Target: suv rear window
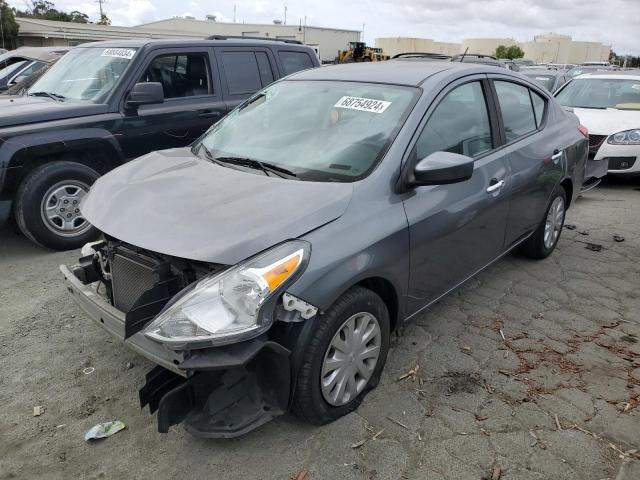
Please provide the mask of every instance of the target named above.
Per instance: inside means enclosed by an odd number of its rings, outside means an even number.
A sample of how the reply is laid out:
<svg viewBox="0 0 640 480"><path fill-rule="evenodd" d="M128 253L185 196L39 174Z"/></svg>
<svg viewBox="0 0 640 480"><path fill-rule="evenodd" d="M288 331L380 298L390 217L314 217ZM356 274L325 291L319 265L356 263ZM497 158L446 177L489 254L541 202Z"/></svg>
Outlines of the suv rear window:
<svg viewBox="0 0 640 480"><path fill-rule="evenodd" d="M285 76L301 70L308 69L313 67L313 63L309 55L304 52L284 51L280 51L279 56L282 63Z"/></svg>
<svg viewBox="0 0 640 480"><path fill-rule="evenodd" d="M261 89L262 85L260 73L254 52L250 51L226 51L221 54L221 58L230 95L231 94L251 94Z"/></svg>

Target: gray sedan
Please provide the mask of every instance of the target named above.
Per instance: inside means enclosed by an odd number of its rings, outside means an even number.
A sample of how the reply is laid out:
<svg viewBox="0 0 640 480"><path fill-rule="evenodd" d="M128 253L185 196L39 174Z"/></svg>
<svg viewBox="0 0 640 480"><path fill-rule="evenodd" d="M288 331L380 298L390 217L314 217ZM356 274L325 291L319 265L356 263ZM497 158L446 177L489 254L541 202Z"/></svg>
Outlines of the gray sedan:
<svg viewBox="0 0 640 480"><path fill-rule="evenodd" d="M124 165L97 180L82 204L83 215L105 234L103 240L84 247L79 265L61 268L72 297L98 325L156 364L139 393L142 405L157 413L160 433L181 421L192 434L205 437L237 437L291 409L314 424L328 423L356 409L368 391L377 385L386 360L392 331L513 249L540 260L551 254L559 240L567 208L575 201L584 173L588 142L576 116L562 109L544 88L507 70L479 64L446 62L384 62L305 70L273 84L246 101L208 131L192 147L155 152Z"/></svg>

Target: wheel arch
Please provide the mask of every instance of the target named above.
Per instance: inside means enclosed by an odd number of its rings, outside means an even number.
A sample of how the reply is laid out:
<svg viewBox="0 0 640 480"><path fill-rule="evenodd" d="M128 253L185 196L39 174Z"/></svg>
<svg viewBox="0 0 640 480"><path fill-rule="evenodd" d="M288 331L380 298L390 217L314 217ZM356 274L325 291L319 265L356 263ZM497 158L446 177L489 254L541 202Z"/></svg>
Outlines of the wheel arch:
<svg viewBox="0 0 640 480"><path fill-rule="evenodd" d="M574 190L573 181L568 177L566 178L560 182L560 187L562 187L565 191L567 200L567 204L566 208L568 209L572 202L573 198Z"/></svg>
<svg viewBox="0 0 640 480"><path fill-rule="evenodd" d="M76 131L68 135L51 132L43 133L41 137L33 134L13 138L1 145L0 152L0 158L6 158L6 173L2 187L2 194L6 197L13 197L20 184L31 171L45 164L55 161L71 161L85 165L95 170L101 175L123 163L124 157L118 143L108 131L102 135L97 135L94 131L91 136L83 135Z"/></svg>

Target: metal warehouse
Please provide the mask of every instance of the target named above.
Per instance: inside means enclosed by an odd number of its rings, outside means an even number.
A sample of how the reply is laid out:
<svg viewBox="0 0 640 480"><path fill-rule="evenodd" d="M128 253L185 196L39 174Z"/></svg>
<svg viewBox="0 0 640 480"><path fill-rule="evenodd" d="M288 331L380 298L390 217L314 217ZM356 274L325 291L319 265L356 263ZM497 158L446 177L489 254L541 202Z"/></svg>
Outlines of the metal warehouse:
<svg viewBox="0 0 640 480"><path fill-rule="evenodd" d="M173 18L131 27L122 27L52 21L29 18L16 18L20 26L19 35L19 46L72 46L92 41L133 38L200 38L212 35L220 35L254 37L265 37L279 39L296 40L315 48L323 62L333 61L340 50L348 48L348 43L360 40L360 31L312 26L302 24L288 25L274 23L270 24L229 23L217 22L210 16L208 20L199 20L188 18Z"/></svg>

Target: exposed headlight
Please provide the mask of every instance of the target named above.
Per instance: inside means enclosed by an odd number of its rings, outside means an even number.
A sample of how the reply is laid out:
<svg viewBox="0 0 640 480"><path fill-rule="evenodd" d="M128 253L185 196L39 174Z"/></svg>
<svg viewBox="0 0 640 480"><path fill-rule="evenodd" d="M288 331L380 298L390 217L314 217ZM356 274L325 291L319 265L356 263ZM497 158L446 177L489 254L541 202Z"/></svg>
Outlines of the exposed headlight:
<svg viewBox="0 0 640 480"><path fill-rule="evenodd" d="M267 300L279 292L302 272L308 262L311 247L307 242L296 240L282 244L225 271L202 279L192 288L160 314L143 330L146 336L176 349L188 345L193 347L224 344L242 340L260 335L271 326L273 319L268 315L260 315L262 307Z"/></svg>
<svg viewBox="0 0 640 480"><path fill-rule="evenodd" d="M640 145L640 129L633 129L616 133L610 136L607 141L609 144L620 145Z"/></svg>

